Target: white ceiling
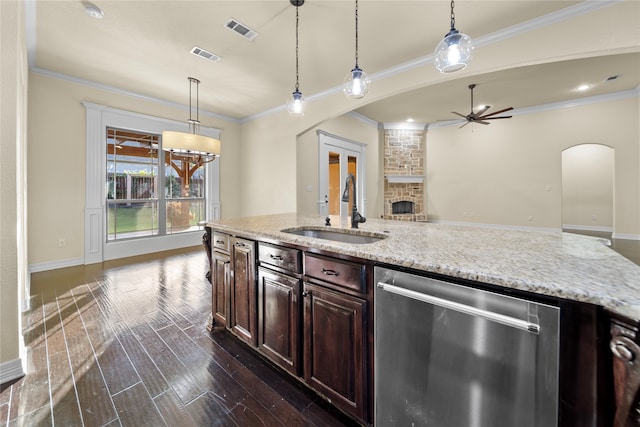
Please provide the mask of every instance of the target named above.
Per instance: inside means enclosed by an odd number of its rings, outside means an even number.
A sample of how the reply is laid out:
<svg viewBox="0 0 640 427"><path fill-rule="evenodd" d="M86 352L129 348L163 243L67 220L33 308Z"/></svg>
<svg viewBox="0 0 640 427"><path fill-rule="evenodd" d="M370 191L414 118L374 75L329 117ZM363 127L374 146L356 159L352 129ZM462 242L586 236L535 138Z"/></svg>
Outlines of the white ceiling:
<svg viewBox="0 0 640 427"><path fill-rule="evenodd" d="M188 104L188 75L200 79L200 108L239 120L249 120L254 116L282 107L293 90L295 82L295 9L288 0L252 1L120 1L94 0L104 13L104 19L89 18L81 1L37 1L27 5L28 35L30 66L35 71L89 82L118 90L183 105ZM366 98L357 104L357 112L377 122L399 122L411 117L422 124L452 117L449 111L470 112L468 83L476 83L475 100L501 109L508 106L521 108L595 95L637 89L640 83L640 45L635 52L530 66L471 77L465 71L441 83L367 104ZM449 28L449 1L359 0L359 65L370 75L379 79L395 67L428 57ZM335 92L354 63L354 0L307 0L300 10L300 89L308 99ZM556 18L580 3L575 1L525 0L510 1L458 0L455 7L457 28L476 40L544 16ZM223 26L231 17L257 31L259 35L251 42ZM208 61L188 53L195 45L223 57L218 63ZM578 93L573 89L582 82L596 85L591 92ZM618 80L603 84L605 77L621 74Z"/></svg>

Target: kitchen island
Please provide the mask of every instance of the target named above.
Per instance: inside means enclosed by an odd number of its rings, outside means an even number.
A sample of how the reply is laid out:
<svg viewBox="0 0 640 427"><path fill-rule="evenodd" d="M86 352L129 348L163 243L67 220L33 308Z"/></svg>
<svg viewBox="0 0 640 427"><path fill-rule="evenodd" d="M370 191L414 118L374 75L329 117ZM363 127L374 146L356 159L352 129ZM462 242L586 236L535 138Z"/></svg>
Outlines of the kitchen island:
<svg viewBox="0 0 640 427"><path fill-rule="evenodd" d="M359 359L367 368L356 376L363 390L346 390L355 396L338 406L347 412L354 406L356 418L366 423L371 421L372 383L371 356L373 291L373 266L382 265L444 278L518 295L554 302L562 308L564 334L576 340L571 346L580 350L571 351L561 342L562 357L568 359L591 352L584 363L590 363L593 392L612 394L590 403L597 406L592 417L600 425L610 424L617 407L616 426L624 426L629 413L637 418L637 399L638 367L632 364L640 353L630 357L637 349L640 314L640 267L607 247L606 240L566 233L513 230L495 228L392 221L369 219L356 230L340 226L338 217L330 218L334 226L325 226L325 218L278 214L207 222L214 250L218 247L220 256L212 256L212 282L227 282L213 300L224 313L218 315L229 328L228 319L234 319L234 284L239 274L246 285L238 295L257 295L235 311L247 325L255 325L255 339L245 326L237 328L240 337L247 331L250 342L258 347L271 332L266 329L264 291L279 278L290 280L289 317L307 308L306 295L321 295L327 289L360 304L355 312L364 327L357 331ZM343 233L379 238L375 242L360 244L296 234L282 231L333 230ZM295 374L302 371L292 365L294 360L303 366L315 351L303 345L303 349L289 358L292 363L282 364ZM344 289L335 280L342 268L361 279L361 285ZM311 374L304 380L310 387L326 396L324 386ZM235 272L233 238L246 246L238 246L242 268ZM588 334L576 338L567 325L581 325L591 329ZM261 273L253 274L247 269L253 263L261 266ZM293 346L303 333L296 328ZM221 236L220 246L216 246L216 232ZM305 299L303 307L297 306L299 299ZM274 352L267 344L265 353ZM610 340L614 356L608 351ZM321 273L313 275L316 266ZM329 301L337 295L326 295ZM304 328L311 328L304 319ZM576 396L576 404L583 402Z"/></svg>

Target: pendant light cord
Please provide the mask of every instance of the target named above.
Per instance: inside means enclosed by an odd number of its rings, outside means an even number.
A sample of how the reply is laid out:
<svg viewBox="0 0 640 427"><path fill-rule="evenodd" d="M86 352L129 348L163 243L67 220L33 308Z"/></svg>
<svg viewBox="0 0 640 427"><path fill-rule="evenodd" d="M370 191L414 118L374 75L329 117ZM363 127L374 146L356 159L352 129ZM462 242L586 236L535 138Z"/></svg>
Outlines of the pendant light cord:
<svg viewBox="0 0 640 427"><path fill-rule="evenodd" d="M295 49L296 55L296 81L295 90L299 92L299 69L298 71L299 66L298 62L299 52L299 41L298 34L299 18L299 14L298 9L299 7L296 3L296 51Z"/></svg>
<svg viewBox="0 0 640 427"><path fill-rule="evenodd" d="M358 0L355 0L355 68L359 68L358 65L358 58L359 60L358 51Z"/></svg>
<svg viewBox="0 0 640 427"><path fill-rule="evenodd" d="M451 28L452 30L455 29L455 22L454 5L454 0L451 0L451 21Z"/></svg>

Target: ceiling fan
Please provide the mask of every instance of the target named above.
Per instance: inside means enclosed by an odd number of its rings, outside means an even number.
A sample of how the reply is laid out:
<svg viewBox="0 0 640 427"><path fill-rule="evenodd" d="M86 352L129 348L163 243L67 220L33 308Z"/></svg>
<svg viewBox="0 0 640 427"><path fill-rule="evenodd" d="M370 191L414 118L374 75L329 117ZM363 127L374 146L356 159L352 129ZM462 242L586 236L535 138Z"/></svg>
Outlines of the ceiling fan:
<svg viewBox="0 0 640 427"><path fill-rule="evenodd" d="M513 110L513 107L509 107L489 114L485 114L491 107L490 105L484 106L476 112L473 111L473 91L477 84L471 84L468 86L471 91L471 112L467 115L462 114L457 112L451 112L467 120L459 127L461 128L465 126L471 122L487 125L490 123L486 120L503 119L507 119L512 117L511 115L505 116L495 116L508 111Z"/></svg>

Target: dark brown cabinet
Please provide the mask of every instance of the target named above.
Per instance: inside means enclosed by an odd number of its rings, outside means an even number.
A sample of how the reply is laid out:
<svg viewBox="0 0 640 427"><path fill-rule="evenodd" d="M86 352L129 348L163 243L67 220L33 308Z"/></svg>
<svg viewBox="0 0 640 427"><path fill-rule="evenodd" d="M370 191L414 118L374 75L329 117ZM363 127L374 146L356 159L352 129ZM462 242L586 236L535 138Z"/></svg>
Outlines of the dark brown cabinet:
<svg viewBox="0 0 640 427"><path fill-rule="evenodd" d="M367 365L365 351L366 337L365 324L367 305L366 300L334 291L309 283L305 282L303 291L304 307L304 379L313 388L329 399L336 406L360 419L366 419L366 385Z"/></svg>
<svg viewBox="0 0 640 427"><path fill-rule="evenodd" d="M361 420L368 421L370 417L369 404L369 375L370 369L369 323L366 264L309 253L304 254L305 279L303 291L304 310L303 319L303 339L304 379L307 384L327 398L337 407Z"/></svg>
<svg viewBox="0 0 640 427"><path fill-rule="evenodd" d="M210 331L215 326L225 326L228 324L229 302L229 295L231 275L230 266L230 236L223 233L209 231L209 244L207 249L210 250L209 256L210 262L210 273L208 274L212 287L212 309L210 321L208 327Z"/></svg>
<svg viewBox="0 0 640 427"><path fill-rule="evenodd" d="M259 320L258 347L261 352L284 369L296 375L300 375L300 341L299 337L300 325L300 306L299 302L301 287L301 280L281 273L269 270L263 267L259 267L258 280L258 316Z"/></svg>
<svg viewBox="0 0 640 427"><path fill-rule="evenodd" d="M213 290L212 295L212 311L216 324L224 324L235 335L256 348L259 353L270 360L348 415L367 425L372 418L372 395L370 391L372 378L372 314L370 309L372 302L371 282L372 264L310 252L304 252L304 248L255 241L214 231L211 241Z"/></svg>
<svg viewBox="0 0 640 427"><path fill-rule="evenodd" d="M259 242L258 247L258 258L260 266L258 271L258 348L260 352L284 369L297 376L301 374L300 358L301 354L301 343L300 339L301 325L301 303L300 299L301 289L302 258L300 250Z"/></svg>
<svg viewBox="0 0 640 427"><path fill-rule="evenodd" d="M232 276L230 298L230 323L229 328L239 337L253 346L257 345L257 303L256 280L256 243L250 240L233 237L231 248L231 268Z"/></svg>
<svg viewBox="0 0 640 427"><path fill-rule="evenodd" d="M214 250L212 262L213 271L212 292L212 314L215 325L226 326L228 321L229 303L228 295L230 288L230 279L231 275L230 268L230 255L215 251Z"/></svg>

